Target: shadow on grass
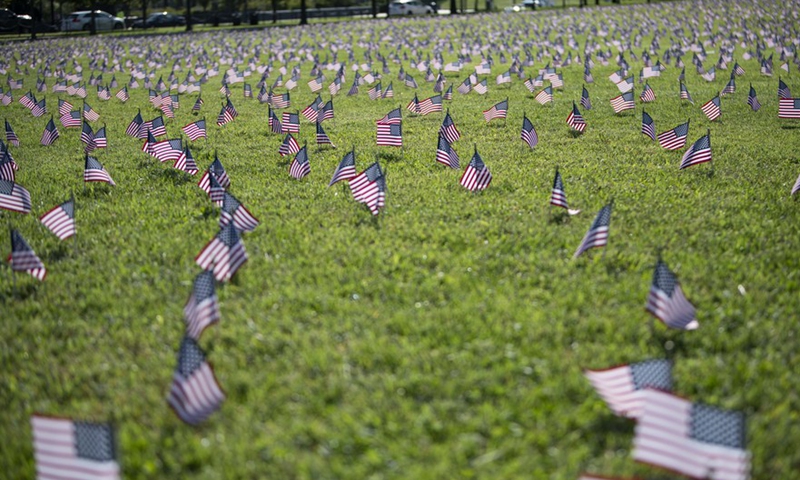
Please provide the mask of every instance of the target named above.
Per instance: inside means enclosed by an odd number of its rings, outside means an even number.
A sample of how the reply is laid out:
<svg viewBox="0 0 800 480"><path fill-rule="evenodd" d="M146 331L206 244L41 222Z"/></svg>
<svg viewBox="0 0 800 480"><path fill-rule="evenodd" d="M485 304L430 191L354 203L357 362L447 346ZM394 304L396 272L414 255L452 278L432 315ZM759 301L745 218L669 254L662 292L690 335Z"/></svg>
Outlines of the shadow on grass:
<svg viewBox="0 0 800 480"><path fill-rule="evenodd" d="M0 291L0 304L10 304L14 302L27 300L35 294L40 286L40 282L34 279L24 278L25 277L29 277L25 272L16 272L16 286L14 286L14 280L11 279L11 273L7 272L9 283L7 287Z"/></svg>
<svg viewBox="0 0 800 480"><path fill-rule="evenodd" d="M376 155L376 160L383 161L387 163L398 162L404 160L404 153L402 149L390 152L384 151L378 151Z"/></svg>
<svg viewBox="0 0 800 480"><path fill-rule="evenodd" d="M104 182L86 182L83 189L78 192L76 196L83 198L88 198L95 199L110 195L114 187Z"/></svg>
<svg viewBox="0 0 800 480"><path fill-rule="evenodd" d="M784 130L795 130L800 129L800 125L781 125L781 127L780 128Z"/></svg>
<svg viewBox="0 0 800 480"><path fill-rule="evenodd" d="M194 179L188 173L168 167L161 171L161 176L167 179L172 181L173 185L178 186L184 185L191 182Z"/></svg>

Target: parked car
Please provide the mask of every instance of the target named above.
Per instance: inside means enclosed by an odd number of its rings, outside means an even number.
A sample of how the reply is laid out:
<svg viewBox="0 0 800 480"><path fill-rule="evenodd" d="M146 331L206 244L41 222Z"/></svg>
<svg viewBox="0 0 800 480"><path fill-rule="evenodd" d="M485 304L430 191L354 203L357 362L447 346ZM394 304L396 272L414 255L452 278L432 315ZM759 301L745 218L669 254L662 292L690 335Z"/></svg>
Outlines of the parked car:
<svg viewBox="0 0 800 480"><path fill-rule="evenodd" d="M131 28L150 28L167 27L182 26L186 25L185 17L178 15L171 14L167 12L159 12L149 15L144 22L140 19L131 24Z"/></svg>
<svg viewBox="0 0 800 480"><path fill-rule="evenodd" d="M509 12L519 12L528 9L534 9L536 8L553 6L552 0L524 0L523 2L509 7L505 7L504 11Z"/></svg>
<svg viewBox="0 0 800 480"><path fill-rule="evenodd" d="M78 11L72 13L62 21L61 31L89 31L91 28L91 11ZM95 26L97 31L116 30L121 30L125 28L124 19L113 16L105 11L95 10Z"/></svg>
<svg viewBox="0 0 800 480"><path fill-rule="evenodd" d="M33 22L31 17L27 15L19 15L7 9L0 9L0 32L6 33L21 32L29 30Z"/></svg>
<svg viewBox="0 0 800 480"><path fill-rule="evenodd" d="M434 10L430 5L424 4L419 0L394 0L389 4L388 11L388 16L411 15L417 15L434 14Z"/></svg>

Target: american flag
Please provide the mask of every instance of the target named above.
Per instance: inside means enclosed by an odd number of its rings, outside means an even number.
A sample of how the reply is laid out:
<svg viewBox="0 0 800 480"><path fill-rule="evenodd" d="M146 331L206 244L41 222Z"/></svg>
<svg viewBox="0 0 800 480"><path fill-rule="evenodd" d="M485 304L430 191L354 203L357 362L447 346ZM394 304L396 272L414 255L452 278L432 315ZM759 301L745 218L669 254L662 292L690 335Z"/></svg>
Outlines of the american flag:
<svg viewBox="0 0 800 480"><path fill-rule="evenodd" d="M616 115L624 111L634 109L635 107L634 96L633 91L629 91L611 99L610 103Z"/></svg>
<svg viewBox="0 0 800 480"><path fill-rule="evenodd" d="M83 123L80 139L85 145L84 152L88 153L96 149L94 138L95 138L94 133L92 129L88 123Z"/></svg>
<svg viewBox="0 0 800 480"><path fill-rule="evenodd" d="M245 83L243 87L243 94L244 98L251 98L253 97L252 88L250 84Z"/></svg>
<svg viewBox="0 0 800 480"><path fill-rule="evenodd" d="M86 155L84 174L84 182L104 182L109 184L115 187L115 183L108 173L103 167L101 163L94 157Z"/></svg>
<svg viewBox="0 0 800 480"><path fill-rule="evenodd" d="M99 85L97 87L97 93L98 99L108 101L111 97L110 92L108 87L103 87Z"/></svg>
<svg viewBox="0 0 800 480"><path fill-rule="evenodd" d="M675 275L660 258L655 269L645 309L669 327L684 330L695 330L699 325L695 318L695 308L685 297Z"/></svg>
<svg viewBox="0 0 800 480"><path fill-rule="evenodd" d="M444 118L441 126L439 131L440 135L446 138L448 142L452 144L459 139L461 135L452 119L448 110Z"/></svg>
<svg viewBox="0 0 800 480"><path fill-rule="evenodd" d="M334 118L334 109L333 104L331 99L322 106L319 110L317 114L317 119L321 122L325 120L332 119Z"/></svg>
<svg viewBox="0 0 800 480"><path fill-rule="evenodd" d="M402 128L401 123L393 123L389 124L385 123L377 123L377 131L376 144L379 146L390 146L403 147Z"/></svg>
<svg viewBox="0 0 800 480"><path fill-rule="evenodd" d="M683 169L695 165L707 162L712 160L712 154L710 140L710 134L707 134L696 141L691 148L686 151L682 158L680 169Z"/></svg>
<svg viewBox="0 0 800 480"><path fill-rule="evenodd" d="M47 113L46 103L46 99L42 97L42 99L33 105L31 109L31 114L35 117L40 117L46 113Z"/></svg>
<svg viewBox="0 0 800 480"><path fill-rule="evenodd" d="M143 120L139 111L133 119L129 124L126 129L126 135L133 137L140 138L140 131L143 124Z"/></svg>
<svg viewBox="0 0 800 480"><path fill-rule="evenodd" d="M792 188L791 193L792 196L796 194L799 190L800 192L800 178L799 176Z"/></svg>
<svg viewBox="0 0 800 480"><path fill-rule="evenodd" d="M413 98L408 104L406 108L408 110L413 113L420 113L419 103L418 98L416 93L415 93Z"/></svg>
<svg viewBox="0 0 800 480"><path fill-rule="evenodd" d="M173 376L173 382L167 398L168 403L179 417L185 422L192 425L197 425L209 417L214 411L218 410L225 399L225 394L219 386L212 368L206 361L205 355L195 340L186 335L182 340L178 356L178 364Z"/></svg>
<svg viewBox="0 0 800 480"><path fill-rule="evenodd" d="M30 193L22 186L12 181L0 180L0 208L25 214L31 212L31 200Z"/></svg>
<svg viewBox="0 0 800 480"><path fill-rule="evenodd" d="M147 138L148 130L155 137L162 136L166 135L166 129L162 115L155 118L150 121L142 123L140 126L138 134L138 138L142 139Z"/></svg>
<svg viewBox="0 0 800 480"><path fill-rule="evenodd" d="M757 111L761 108L761 104L757 98L756 92L751 83L749 93L747 101L748 105L750 105L753 111Z"/></svg>
<svg viewBox="0 0 800 480"><path fill-rule="evenodd" d="M40 222L61 240L64 240L72 236L76 233L75 222L75 213L74 198L70 199L55 207L43 215L39 218Z"/></svg>
<svg viewBox="0 0 800 480"><path fill-rule="evenodd" d="M97 480L119 480L120 476L120 469L117 459L114 429L108 424L74 421L70 419L36 415L32 415L31 420L33 438L34 456L36 463L36 474L38 479L74 479Z"/></svg>
<svg viewBox="0 0 800 480"><path fill-rule="evenodd" d="M689 119L687 122L667 131L661 133L657 135L657 139L661 147L667 150L677 150L683 148L685 145L687 140L689 125Z"/></svg>
<svg viewBox="0 0 800 480"><path fill-rule="evenodd" d="M475 148L473 156L470 162L467 166L460 180L460 184L467 189L471 191L481 191L488 187L492 179L491 173Z"/></svg>
<svg viewBox="0 0 800 480"><path fill-rule="evenodd" d="M399 107L386 114L383 118L376 121L377 124L400 124L402 120L401 110Z"/></svg>
<svg viewBox="0 0 800 480"><path fill-rule="evenodd" d="M608 202L598 213L596 217L573 256L573 258L576 258L586 251L592 248L603 247L607 244L609 234L610 220L613 202Z"/></svg>
<svg viewBox="0 0 800 480"><path fill-rule="evenodd" d="M5 119L5 129L6 139L12 146L19 147L20 143L18 138L11 126L9 122Z"/></svg>
<svg viewBox="0 0 800 480"><path fill-rule="evenodd" d="M622 80L616 84L616 85L621 93L625 93L631 91L634 86L634 80L633 76L629 76L629 77Z"/></svg>
<svg viewBox="0 0 800 480"><path fill-rule="evenodd" d="M350 180L356 176L355 161L355 155L354 150L350 150L342 159L334 172L331 180L329 183L329 187L342 180Z"/></svg>
<svg viewBox="0 0 800 480"><path fill-rule="evenodd" d="M67 114L72 110L73 106L71 103L63 100L59 99L58 105L59 115L62 116Z"/></svg>
<svg viewBox="0 0 800 480"><path fill-rule="evenodd" d="M745 74L745 71L736 61L732 70L733 73L738 76L741 76Z"/></svg>
<svg viewBox="0 0 800 480"><path fill-rule="evenodd" d="M508 99L503 101L496 104L488 110L483 111L483 115L486 122L489 122L494 119L500 118L505 119L507 115L508 109Z"/></svg>
<svg viewBox="0 0 800 480"><path fill-rule="evenodd" d="M537 102L543 105L553 102L553 92L551 86L547 86L542 90L538 93L534 97Z"/></svg>
<svg viewBox="0 0 800 480"><path fill-rule="evenodd" d="M452 100L453 94L453 90L452 85L448 87L448 88L443 95L443 99L446 101Z"/></svg>
<svg viewBox="0 0 800 480"><path fill-rule="evenodd" d="M468 77L457 87L457 91L461 94L467 95L471 90L472 88L470 77Z"/></svg>
<svg viewBox="0 0 800 480"><path fill-rule="evenodd" d="M789 87L785 84L781 78L779 78L778 91L778 99L785 98L791 98L792 96Z"/></svg>
<svg viewBox="0 0 800 480"><path fill-rule="evenodd" d="M99 119L99 115L89 104L84 102L82 112L84 118L88 121L96 121Z"/></svg>
<svg viewBox="0 0 800 480"><path fill-rule="evenodd" d="M580 112L573 101L573 107L566 120L566 123L574 130L579 132L583 132L586 128L586 124Z"/></svg>
<svg viewBox="0 0 800 480"><path fill-rule="evenodd" d="M116 98L123 102L123 103L128 101L130 97L126 86L123 87L123 88L118 91L115 95Z"/></svg>
<svg viewBox="0 0 800 480"><path fill-rule="evenodd" d="M184 150L181 139L170 139L166 140L160 141L154 143L150 143L148 147L145 151L162 162L171 161L175 161L182 155Z"/></svg>
<svg viewBox="0 0 800 480"><path fill-rule="evenodd" d="M575 215L581 212L579 209L569 209L564 188L562 177L558 169L556 169L554 181L550 199L550 205L560 207L566 209L569 215Z"/></svg>
<svg viewBox="0 0 800 480"><path fill-rule="evenodd" d="M787 119L796 119L800 118L800 98L780 98L779 103L778 118Z"/></svg>
<svg viewBox="0 0 800 480"><path fill-rule="evenodd" d="M406 87L417 89L418 87L417 83L413 77L407 73L406 72L404 79L404 83Z"/></svg>
<svg viewBox="0 0 800 480"><path fill-rule="evenodd" d="M601 370L585 370L584 374L615 415L630 418L638 418L644 410L643 399L645 389L652 388L668 392L672 391L673 384L672 373L672 363L668 360L660 359L658 360L649 360L628 365L623 365Z"/></svg>
<svg viewBox="0 0 800 480"><path fill-rule="evenodd" d="M219 92L227 97L228 97L232 94L228 85L224 80L219 90Z"/></svg>
<svg viewBox="0 0 800 480"><path fill-rule="evenodd" d="M184 307L184 319L186 323L186 336L198 341L204 329L220 320L220 312L218 300L215 290L215 280L212 271L205 270L195 277L192 292Z"/></svg>
<svg viewBox="0 0 800 480"><path fill-rule="evenodd" d="M377 161L362 172L351 179L349 184L354 200L367 205L373 215L378 215L381 209L385 204L386 188L385 177Z"/></svg>
<svg viewBox="0 0 800 480"><path fill-rule="evenodd" d="M358 94L359 89L358 87L359 85L356 78L352 84L347 94L347 96L353 96Z"/></svg>
<svg viewBox="0 0 800 480"><path fill-rule="evenodd" d="M436 95L421 101L418 105L418 112L422 115L427 115L434 112L440 112L443 110L442 101L442 95Z"/></svg>
<svg viewBox="0 0 800 480"><path fill-rule="evenodd" d="M193 103L192 111L195 112L199 112L204 102L200 96L198 96L198 97L194 104Z"/></svg>
<svg viewBox="0 0 800 480"><path fill-rule="evenodd" d="M485 95L488 91L488 83L486 79L485 79L480 82L475 83L473 87L473 90L480 95Z"/></svg>
<svg viewBox="0 0 800 480"><path fill-rule="evenodd" d="M323 104L321 97L317 95L316 99L301 112L303 116L307 118L311 122L316 122L319 111Z"/></svg>
<svg viewBox="0 0 800 480"><path fill-rule="evenodd" d="M440 133L438 137L436 156L436 161L449 167L455 169L460 169L460 165L459 158L456 152L452 147L448 140Z"/></svg>
<svg viewBox="0 0 800 480"><path fill-rule="evenodd" d="M584 86L582 89L582 93L580 101L580 104L587 110L591 110L592 107L590 99L588 90Z"/></svg>
<svg viewBox="0 0 800 480"><path fill-rule="evenodd" d="M343 78L337 75L329 85L328 88L330 95L334 96L335 95L341 90Z"/></svg>
<svg viewBox="0 0 800 480"><path fill-rule="evenodd" d="M172 119L175 118L173 106L171 103L163 103L160 105L160 109L165 117Z"/></svg>
<svg viewBox="0 0 800 480"><path fill-rule="evenodd" d="M82 122L81 116L81 112L76 110L66 113L68 114L60 116L60 121L65 128L68 128L81 126Z"/></svg>
<svg viewBox="0 0 800 480"><path fill-rule="evenodd" d="M235 117L232 112L227 105L223 104L222 106L216 122L218 126L223 126L232 121Z"/></svg>
<svg viewBox="0 0 800 480"><path fill-rule="evenodd" d="M693 104L694 104L694 102L685 84L681 81L680 84L680 98L688 101Z"/></svg>
<svg viewBox="0 0 800 480"><path fill-rule="evenodd" d="M317 145L322 145L326 144L335 147L330 139L324 130L319 120L316 124L316 139Z"/></svg>
<svg viewBox="0 0 800 480"><path fill-rule="evenodd" d="M227 226L231 221L238 232L251 232L260 224L259 220L252 215L246 207L232 195L228 192L224 192L223 196L220 220L219 225L221 228Z"/></svg>
<svg viewBox="0 0 800 480"><path fill-rule="evenodd" d="M279 153L281 156L285 156L297 153L300 149L299 145L295 138L289 132L287 134L279 148Z"/></svg>
<svg viewBox="0 0 800 480"><path fill-rule="evenodd" d="M442 73L440 72L437 76L435 82L435 84L433 90L436 93L441 93L444 89L444 85L446 84L446 80Z"/></svg>
<svg viewBox="0 0 800 480"><path fill-rule="evenodd" d="M316 93L320 91L322 89L324 80L325 80L324 76L319 76L315 78L308 82L308 86L310 89L312 93Z"/></svg>
<svg viewBox="0 0 800 480"><path fill-rule="evenodd" d="M36 100L31 91L30 91L25 94L19 98L18 102L30 110L36 102Z"/></svg>
<svg viewBox="0 0 800 480"><path fill-rule="evenodd" d="M206 245L196 258L196 262L202 269L213 270L216 279L221 282L229 280L247 259L247 255L239 234L233 223L229 224L221 228L217 235Z"/></svg>
<svg viewBox="0 0 800 480"><path fill-rule="evenodd" d="M195 160L190 151L187 144L183 152L176 161L174 165L175 169L183 171L193 176L198 172L198 168L196 164Z"/></svg>
<svg viewBox="0 0 800 480"><path fill-rule="evenodd" d="M60 135L51 115L51 118L45 128L42 135L40 142L43 145L47 146L53 144Z"/></svg>
<svg viewBox="0 0 800 480"><path fill-rule="evenodd" d="M538 136L533 125L524 113L523 117L523 121L521 133L521 138L530 148L534 148L538 143Z"/></svg>
<svg viewBox="0 0 800 480"><path fill-rule="evenodd" d="M732 74L730 79L726 86L723 89L720 94L722 96L735 93L736 88L735 81L733 74Z"/></svg>
<svg viewBox="0 0 800 480"><path fill-rule="evenodd" d="M594 80L591 71L589 67L585 67L584 72L584 81L587 83L592 84Z"/></svg>
<svg viewBox="0 0 800 480"><path fill-rule="evenodd" d="M649 137L655 141L656 137L655 131L654 122L650 115L645 111L643 109L642 118L642 123L641 132Z"/></svg>
<svg viewBox="0 0 800 480"><path fill-rule="evenodd" d="M710 121L714 121L721 116L721 111L720 107L721 105L719 95L718 95L713 98L704 104L701 108L704 113Z"/></svg>
<svg viewBox="0 0 800 480"><path fill-rule="evenodd" d="M745 429L745 418L742 412L721 409L699 403L694 403L666 392L647 388L642 394L643 410L637 420L635 431L633 458L637 461L664 468L692 478L706 478L718 480L744 480L750 478L750 453L746 450Z"/></svg>
<svg viewBox="0 0 800 480"><path fill-rule="evenodd" d="M381 82L378 82L375 86L368 90L368 95L371 101L372 100L376 100L380 98L381 98L382 93L382 89Z"/></svg>
<svg viewBox="0 0 800 480"><path fill-rule="evenodd" d="M392 98L394 97L393 90L393 85L390 81L390 83L386 88L383 93L382 98L384 99L388 98Z"/></svg>
<svg viewBox="0 0 800 480"><path fill-rule="evenodd" d="M67 91L67 86L66 81L61 81L55 83L52 88L52 92L55 93L66 93Z"/></svg>
<svg viewBox="0 0 800 480"><path fill-rule="evenodd" d="M207 138L206 131L206 124L205 119L202 119L191 123L183 127L182 130L193 142L201 138Z"/></svg>
<svg viewBox="0 0 800 480"><path fill-rule="evenodd" d="M300 130L299 115L297 112L293 113L289 112L283 112L281 121L282 127L282 133L299 133Z"/></svg>
<svg viewBox="0 0 800 480"><path fill-rule="evenodd" d="M16 229L11 229L11 239L12 251L8 259L9 260L12 271L26 272L38 280L43 281L47 273L44 265L22 236ZM0 190L3 186L0 183ZM2 189L0 192L2 196Z"/></svg>
<svg viewBox="0 0 800 480"><path fill-rule="evenodd" d="M716 78L716 69L713 65L709 70L708 72L700 74L702 75L700 76L708 82L713 82Z"/></svg>
<svg viewBox="0 0 800 480"><path fill-rule="evenodd" d="M18 168L17 164L16 164L8 151L7 150L0 153L0 180L12 182L16 181L15 180L15 172Z"/></svg>
<svg viewBox="0 0 800 480"><path fill-rule="evenodd" d="M311 170L310 168L310 164L306 146L304 145L297 153L290 165L289 170L289 174L294 178L301 179L309 174Z"/></svg>
<svg viewBox="0 0 800 480"><path fill-rule="evenodd" d="M266 87L263 83L260 88L260 90L256 98L258 99L260 103L270 103L271 101L271 94L268 94L267 91Z"/></svg>
<svg viewBox="0 0 800 480"><path fill-rule="evenodd" d="M510 71L506 71L496 77L496 84L501 85L499 84L511 83L512 79Z"/></svg>
<svg viewBox="0 0 800 480"><path fill-rule="evenodd" d="M648 82L644 84L643 90L639 97L641 102L645 103L649 103L655 101L656 97L654 91Z"/></svg>

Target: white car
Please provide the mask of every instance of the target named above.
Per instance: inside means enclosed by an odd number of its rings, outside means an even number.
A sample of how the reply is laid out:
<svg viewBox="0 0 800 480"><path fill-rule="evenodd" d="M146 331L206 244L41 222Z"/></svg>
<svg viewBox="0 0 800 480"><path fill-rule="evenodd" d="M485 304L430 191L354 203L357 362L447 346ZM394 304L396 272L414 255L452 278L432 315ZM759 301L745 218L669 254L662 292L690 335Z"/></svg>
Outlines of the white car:
<svg viewBox="0 0 800 480"><path fill-rule="evenodd" d="M388 16L411 15L420 15L433 14L434 12L433 8L429 5L424 4L418 0L393 0L388 7Z"/></svg>
<svg viewBox="0 0 800 480"><path fill-rule="evenodd" d="M89 31L91 28L90 24L91 20L91 11L78 11L72 13L62 21L61 31ZM95 23L97 31L112 30L121 30L125 28L125 21L121 18L115 17L108 13L100 10L95 10Z"/></svg>

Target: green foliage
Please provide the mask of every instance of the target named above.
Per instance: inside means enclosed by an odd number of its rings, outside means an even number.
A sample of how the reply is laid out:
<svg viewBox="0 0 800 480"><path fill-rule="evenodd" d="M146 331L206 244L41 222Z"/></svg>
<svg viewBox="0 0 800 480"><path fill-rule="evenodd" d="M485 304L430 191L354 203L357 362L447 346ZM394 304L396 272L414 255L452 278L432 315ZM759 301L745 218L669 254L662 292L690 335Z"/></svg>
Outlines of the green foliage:
<svg viewBox="0 0 800 480"><path fill-rule="evenodd" d="M144 89L132 90L130 102L89 100L108 127L109 148L96 154L118 186L82 186L83 157L78 128L64 132L53 148L37 144L48 117L34 119L16 102L2 111L23 142L11 150L20 166L17 181L32 192L33 214L25 216L3 211L1 223L19 229L49 268L45 283L16 274L16 292L6 266L0 275L0 394L1 463L9 479L35 476L29 420L33 412L115 422L125 479L314 478L576 478L580 471L644 477L651 470L630 460L633 424L613 417L580 372L657 356L676 360L676 390L686 398L746 411L755 478L784 478L800 464L797 374L798 257L795 250L800 214L789 191L800 170L795 154L800 146L795 123L777 120L776 79L758 76L758 62L738 59L747 72L734 95L723 98L721 120L711 125L698 108L725 84L727 72L710 85L691 72L686 82L698 106L680 103L675 67L649 81L659 99L647 107L659 133L691 118L690 144L711 128L714 163L678 171L681 152L667 152L639 133L642 108L615 116L607 100L619 93L607 79L614 66L596 66L586 133L574 139L563 121L582 90L582 66L564 67L565 88L550 107L539 106L517 78L511 86L494 86L492 78L508 66L495 65L487 95L458 95L446 104L464 137L455 146L465 166L475 145L495 177L487 191L472 195L458 184L460 173L435 163L435 141L442 114L404 119L405 148L374 147L375 119L414 97L396 78L399 66L391 64L396 99L371 102L363 92L334 98L336 118L324 124L337 149L310 147L312 174L300 182L288 176L289 160L276 154L282 137L268 133L265 105L242 98L242 85L231 86L239 117L222 129L213 124L220 105L216 79L203 87L209 138L190 145L201 170L218 154L232 180L231 190L262 223L243 239L250 258L231 283L218 288L223 321L205 331L201 342L228 397L222 409L197 429L182 424L165 403L183 327L182 308L198 269L193 258L217 231L218 213L194 179L148 157L124 131L139 105L146 120L155 116ZM679 277L688 298L698 307L699 331L670 331L650 321L644 307L658 248ZM387 172L388 194L386 210L376 219L340 185L326 186L336 164L354 145L360 170L378 158ZM404 26L439 36L499 23L516 26L542 18L522 14L441 21L417 20ZM61 243L37 222L37 217L75 192L78 235ZM596 213L612 196L615 200L608 248L570 259ZM561 169L570 205L584 212L568 219L547 207L555 166ZM192 120L190 94L167 126L172 139ZM518 139L524 111L536 127L541 143L531 151ZM480 111L509 97L509 119L485 124ZM292 93L292 112L315 98L304 85L311 65L305 65L299 89ZM745 103L751 81L764 107L754 114ZM205 34L204 41L251 39L248 33ZM304 121L299 139L314 144L314 128ZM433 93L417 72L420 100ZM48 109L56 111L56 96L47 93ZM89 44L79 39L64 41L85 49ZM446 76L456 86L467 74ZM26 88L36 81L33 70L25 79Z"/></svg>

